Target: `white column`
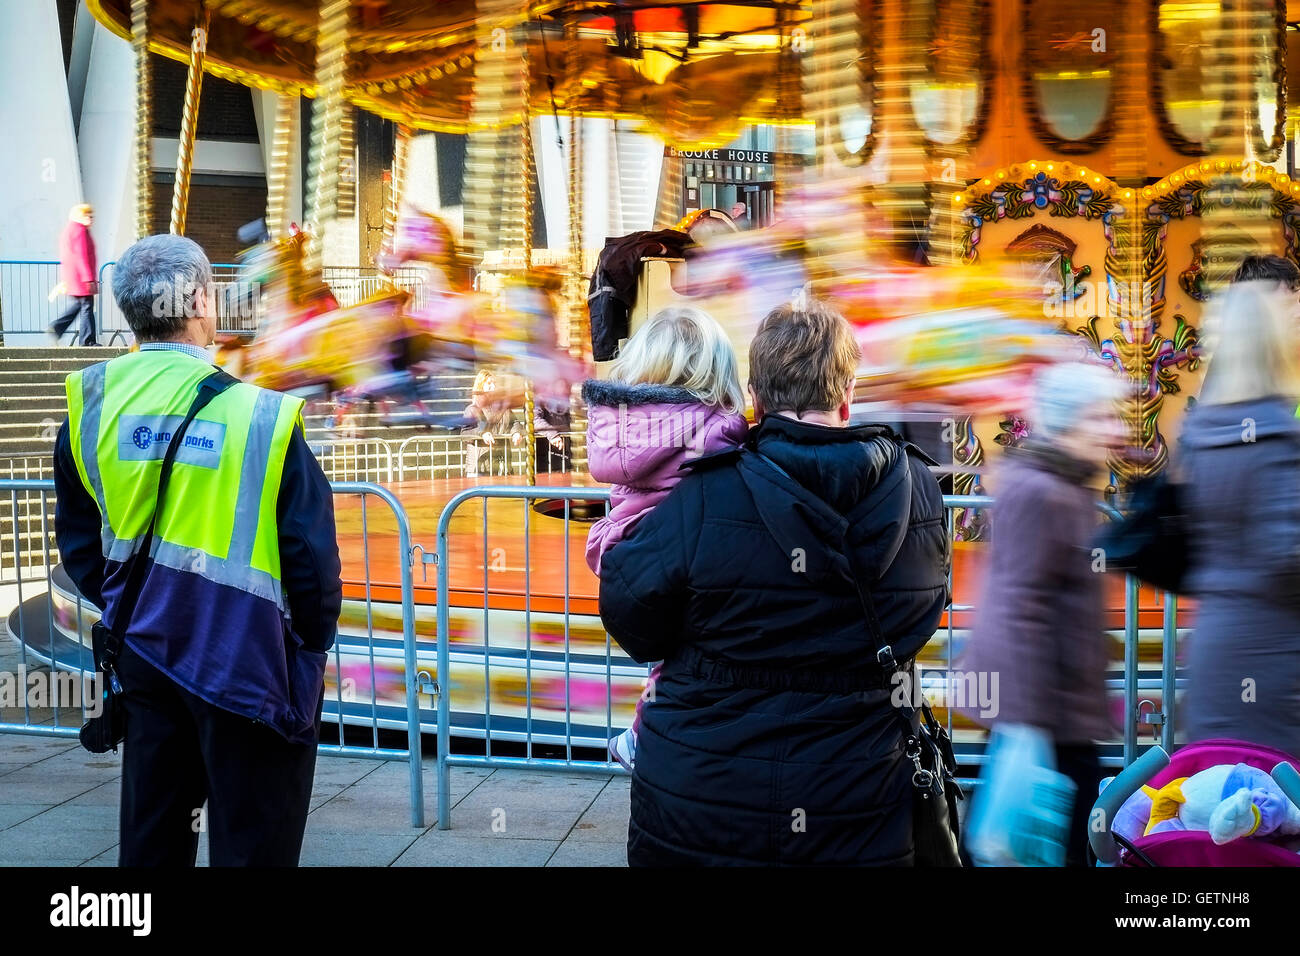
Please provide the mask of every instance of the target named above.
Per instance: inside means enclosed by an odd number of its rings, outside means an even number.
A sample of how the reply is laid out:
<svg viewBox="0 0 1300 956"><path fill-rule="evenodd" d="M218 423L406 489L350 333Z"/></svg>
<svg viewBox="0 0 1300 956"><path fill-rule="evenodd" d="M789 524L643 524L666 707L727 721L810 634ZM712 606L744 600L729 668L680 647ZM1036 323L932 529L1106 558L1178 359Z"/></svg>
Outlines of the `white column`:
<svg viewBox="0 0 1300 956"><path fill-rule="evenodd" d="M568 228L568 161L570 148L567 117L560 117L559 128L565 144L562 151L557 141L556 120L551 114L538 116L534 121L533 138L537 177L546 226L546 248L553 250L567 249L569 243Z"/></svg>
<svg viewBox="0 0 1300 956"><path fill-rule="evenodd" d="M96 23L84 93L78 145L81 157L85 200L95 206L95 222L92 230L100 264L114 259L135 239L135 160L133 147L135 126L135 58L129 42L115 35ZM155 202L169 202L169 192L155 190Z"/></svg>
<svg viewBox="0 0 1300 956"><path fill-rule="evenodd" d="M437 149L437 138L434 134L415 132L409 140L406 159L407 166L400 200L406 206L445 217L449 213L441 207ZM453 221L459 222L459 215L454 215Z"/></svg>
<svg viewBox="0 0 1300 956"><path fill-rule="evenodd" d="M59 235L67 220L70 207L82 199L82 181L65 75L56 0L29 0L0 4L0 130L6 131L0 154L0 176L5 198L0 203L0 259L57 259Z"/></svg>
<svg viewBox="0 0 1300 956"><path fill-rule="evenodd" d="M271 152L273 145L278 96L275 92L252 89L252 100L259 138L259 146L262 158L262 170L268 174L271 167ZM286 182L287 220L301 224L303 220L301 173L302 169L301 136L294 136L291 140Z"/></svg>

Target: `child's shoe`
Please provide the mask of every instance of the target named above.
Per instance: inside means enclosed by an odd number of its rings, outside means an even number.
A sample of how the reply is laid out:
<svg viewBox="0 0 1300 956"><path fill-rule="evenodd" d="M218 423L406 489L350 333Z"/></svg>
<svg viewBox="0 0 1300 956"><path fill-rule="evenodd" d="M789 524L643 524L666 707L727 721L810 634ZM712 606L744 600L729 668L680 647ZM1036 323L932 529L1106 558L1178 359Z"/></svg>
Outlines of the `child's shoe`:
<svg viewBox="0 0 1300 956"><path fill-rule="evenodd" d="M630 728L609 741L608 748L611 757L631 773L634 768L635 755L637 740L633 732Z"/></svg>

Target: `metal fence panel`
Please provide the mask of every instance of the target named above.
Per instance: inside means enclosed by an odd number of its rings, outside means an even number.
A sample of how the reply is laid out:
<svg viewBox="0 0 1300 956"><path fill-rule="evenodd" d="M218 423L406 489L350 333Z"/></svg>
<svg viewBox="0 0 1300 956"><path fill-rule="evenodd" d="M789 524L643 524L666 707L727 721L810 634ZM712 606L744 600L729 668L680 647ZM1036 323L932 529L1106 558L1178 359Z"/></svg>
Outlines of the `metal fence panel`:
<svg viewBox="0 0 1300 956"><path fill-rule="evenodd" d="M608 489L584 487L477 487L459 493L443 507L437 529L437 671L438 695L437 730L438 828L450 828L450 770L451 766L514 767L621 774L626 772L606 754L605 760L575 759L574 746L592 746L593 741L576 739L570 680L575 674L570 621L570 536L575 502L609 501ZM523 733L494 735L490 670L492 657L489 568L489 502L498 499L516 500L522 504L523 520L524 701ZM481 505L483 683L483 754L452 754L450 744L453 711L451 635L450 527L462 505L472 501ZM530 576L532 568L532 503L546 498L562 502L564 607L562 672L564 681L563 758L535 756L534 743L556 743L556 735L539 733L535 728L533 691L535 659L530 619L533 600ZM1161 687L1168 721L1163 730L1172 745L1172 714L1176 682L1172 601L1167 602L1162 678L1158 680L1139 679L1137 581L1129 576L1126 580L1122 677L1106 680L1107 691L1123 690L1124 719L1123 758L1103 758L1103 763L1129 765L1136 757L1139 691ZM603 659L606 678L604 691L605 713L603 745L623 725L613 722L615 670L613 646L606 632ZM992 508L995 500L988 496L945 496L944 505L948 514L950 541L958 512ZM956 616L975 608L949 601L946 613L946 682L953 680ZM510 757L492 753L493 737L523 741L524 757ZM982 753L962 753L963 763L982 764ZM949 706L946 718L950 734L953 729L953 710ZM1106 504L1098 508L1112 518L1118 514ZM950 596L954 595L951 563L948 578Z"/></svg>
<svg viewBox="0 0 1300 956"><path fill-rule="evenodd" d="M56 260L0 260L0 333L41 333L60 314L73 304L67 295L49 296L60 280L60 263ZM240 265L235 263L213 263L213 283L210 303L216 314L218 334L252 335L259 327L262 317L260 287L240 280ZM421 269L398 269L389 279L372 267L329 267L322 271L324 279L341 306L351 306L393 284L410 292L416 309L424 304L426 283ZM112 294L114 260L101 264L98 275L100 293L95 297L96 324L104 344L130 344L131 334Z"/></svg>
<svg viewBox="0 0 1300 956"><path fill-rule="evenodd" d="M604 761L575 759L573 753L575 742L572 690L573 658L570 602L571 586L569 535L572 523L572 507L575 500L607 502L610 494L605 488L547 487L484 487L467 489L453 497L443 508L437 529L437 662L438 702L437 731L438 825L441 830L450 828L450 768L454 766L528 767L548 769L626 773L608 754ZM523 516L522 555L524 574L523 610L524 614L524 758L492 754L492 724L490 598L488 547L488 500L509 499L520 501ZM482 580L484 713L484 755L450 753L452 664L451 659L449 529L460 505L475 499L482 501L483 576ZM562 678L564 686L563 759L534 756L535 739L533 690L534 650L533 644L531 570L532 564L531 503L539 498L563 501L563 579ZM606 633L603 660L605 692L604 740L608 740L613 730L613 647Z"/></svg>
<svg viewBox="0 0 1300 956"><path fill-rule="evenodd" d="M44 331L53 320L72 305L72 299L65 295L57 295L52 302L49 293L60 282L60 266L57 261L43 260L0 260L0 331L8 333L39 333Z"/></svg>
<svg viewBox="0 0 1300 956"><path fill-rule="evenodd" d="M356 481L391 482L393 478L393 453L390 444L384 439L327 439L311 442L311 449L330 481Z"/></svg>
<svg viewBox="0 0 1300 956"><path fill-rule="evenodd" d="M334 721L336 734L323 728L319 753L339 756L406 761L409 769L412 827L424 827L419 688L409 520L399 500L386 489L370 483L340 482L332 484L337 509L342 499L358 499L360 532L346 568L361 576L348 582L354 592L345 602L361 606L364 627L340 630L328 658L323 716ZM53 537L53 480L0 479L0 503L20 519L11 523L15 534L3 542L3 553L28 572L12 582L17 604L4 623L19 648L19 674L2 676L24 690L21 705L0 710L0 732L75 738L94 704L95 669L91 649L90 629L100 611L82 599L59 563ZM400 569L401 639L396 643L378 631L375 587L394 583L376 579L376 565ZM379 700L375 673L386 661L400 667L406 691L401 708ZM406 747L398 748L381 745L379 730L393 727L406 729ZM371 529L376 521L392 525L391 551L384 555ZM29 675L35 674L37 685L58 688L59 693L38 699L26 694ZM369 741L356 743L357 730L369 729ZM382 518L371 517L377 498ZM348 727L353 728L353 743L347 740Z"/></svg>

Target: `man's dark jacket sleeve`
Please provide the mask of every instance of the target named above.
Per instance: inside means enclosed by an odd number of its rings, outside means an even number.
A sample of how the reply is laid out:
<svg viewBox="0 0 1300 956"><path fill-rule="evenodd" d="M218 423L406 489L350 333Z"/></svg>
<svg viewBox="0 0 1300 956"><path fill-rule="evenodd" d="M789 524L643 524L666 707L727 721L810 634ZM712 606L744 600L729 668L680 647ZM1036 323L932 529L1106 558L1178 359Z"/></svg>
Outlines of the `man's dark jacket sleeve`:
<svg viewBox="0 0 1300 956"><path fill-rule="evenodd" d="M282 584L290 611L293 630L309 648L323 651L333 647L342 595L331 488L300 430L295 429L286 455L277 503L277 518ZM66 419L55 442L55 530L61 561L80 593L102 611L105 568L100 535L101 519L97 504L81 482L71 450Z"/></svg>
<svg viewBox="0 0 1300 956"><path fill-rule="evenodd" d="M56 438L54 461L55 507L55 532L61 563L82 596L102 611L104 606L102 591L105 575L105 564L101 540L101 518L97 503L82 483L71 451L68 422L65 418Z"/></svg>
<svg viewBox="0 0 1300 956"><path fill-rule="evenodd" d="M335 639L342 598L341 567L337 544L332 493L327 479L311 451L301 430L295 428L286 456L277 505L277 516L282 584L290 611L293 630L309 648L325 651L331 648Z"/></svg>

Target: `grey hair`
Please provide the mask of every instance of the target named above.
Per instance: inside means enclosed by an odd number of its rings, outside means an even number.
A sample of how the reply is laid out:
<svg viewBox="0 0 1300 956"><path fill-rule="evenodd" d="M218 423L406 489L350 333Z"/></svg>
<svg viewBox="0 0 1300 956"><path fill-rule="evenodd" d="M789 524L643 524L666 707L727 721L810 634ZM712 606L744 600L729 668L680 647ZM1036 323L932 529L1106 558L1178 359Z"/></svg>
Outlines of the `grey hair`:
<svg viewBox="0 0 1300 956"><path fill-rule="evenodd" d="M1034 384L1033 414L1030 420L1033 433L1038 438L1049 441L1063 436L1073 428L1090 408L1105 402L1118 402L1124 395L1123 381L1107 367L1087 362L1066 362L1048 366L1038 372Z"/></svg>
<svg viewBox="0 0 1300 956"><path fill-rule="evenodd" d="M181 236L161 234L140 239L119 256L113 271L113 292L119 308L138 341L164 341L177 338L196 314L198 292L207 288L212 282L212 267L202 248L192 240Z"/></svg>

